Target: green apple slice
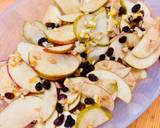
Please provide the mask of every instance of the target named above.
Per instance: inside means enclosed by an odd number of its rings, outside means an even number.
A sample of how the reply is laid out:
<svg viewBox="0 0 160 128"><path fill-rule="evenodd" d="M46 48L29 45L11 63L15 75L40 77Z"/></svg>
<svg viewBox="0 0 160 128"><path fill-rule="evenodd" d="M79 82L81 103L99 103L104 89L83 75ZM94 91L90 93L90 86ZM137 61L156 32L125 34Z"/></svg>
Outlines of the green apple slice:
<svg viewBox="0 0 160 128"><path fill-rule="evenodd" d="M39 118L39 111L41 104L41 99L37 97L31 96L26 96L28 97L20 98L14 101L0 113L0 126L3 128L22 128L26 126L28 124L34 120L38 120Z"/></svg>
<svg viewBox="0 0 160 128"><path fill-rule="evenodd" d="M108 121L112 118L112 114L108 111L107 110L103 110L101 107L97 106L91 106L89 107L88 107L82 111L80 113L78 116L77 122L75 128L86 128L93 127L91 128L95 127L94 128L99 126Z"/></svg>
<svg viewBox="0 0 160 128"><path fill-rule="evenodd" d="M66 14L66 15L59 16L59 20L60 19L65 22L74 22L78 17L82 15L83 14L79 12L79 13Z"/></svg>
<svg viewBox="0 0 160 128"><path fill-rule="evenodd" d="M58 112L56 111L55 111L50 118L46 121L45 126L44 128L56 128L56 126L54 126L53 122L55 121L58 116ZM39 128L38 126L37 128Z"/></svg>
<svg viewBox="0 0 160 128"><path fill-rule="evenodd" d="M31 51L29 54L29 60L30 64L37 73L43 78L49 79L50 80L54 80L60 77L65 77L73 73L79 66L81 62L79 58L77 56L62 54L56 54L38 51Z"/></svg>
<svg viewBox="0 0 160 128"><path fill-rule="evenodd" d="M73 30L73 25L71 24L69 25L65 25L56 29L46 31L47 39L48 37L49 42L62 45L73 43L75 40L76 42L76 37Z"/></svg>
<svg viewBox="0 0 160 128"><path fill-rule="evenodd" d="M43 98L42 105L40 113L40 118L43 122L47 120L53 113L55 111L55 107L57 102L57 90L54 82L51 82L51 88L49 90L45 90L45 92Z"/></svg>
<svg viewBox="0 0 160 128"><path fill-rule="evenodd" d="M55 53L62 54L66 53L71 50L74 46L73 44L68 44L66 45L59 46L51 47L47 47L43 50L50 53Z"/></svg>
<svg viewBox="0 0 160 128"><path fill-rule="evenodd" d="M93 71L89 74L93 74L97 76L100 80L104 80L111 79L116 80L118 88L118 97L125 102L128 103L131 101L131 91L129 87L123 80L123 79L116 75L111 72L103 70L96 70L94 71Z"/></svg>
<svg viewBox="0 0 160 128"><path fill-rule="evenodd" d="M98 99L97 103L102 106L109 109L109 110L113 110L114 106L114 102L110 94L101 87L97 85L100 83L96 82L92 82L86 78L82 77L76 77L74 78L69 78L65 80L64 85L68 87L70 90L75 91L81 93L86 96L89 97L95 98L98 97Z"/></svg>
<svg viewBox="0 0 160 128"><path fill-rule="evenodd" d="M127 67L120 63L115 61L111 61L106 60L102 61L101 61L97 63L96 62L95 69L98 70L104 70L109 71L117 75L122 78L123 78L128 75L128 74L131 70L131 68L129 67Z"/></svg>
<svg viewBox="0 0 160 128"><path fill-rule="evenodd" d="M15 55L13 55L9 58L7 66L8 72L11 78L16 84L22 88L22 89L27 90L31 92L37 93L39 92L35 89L35 85L39 82L41 81L37 74L30 66L25 63L19 55L13 54Z"/></svg>
<svg viewBox="0 0 160 128"><path fill-rule="evenodd" d="M42 20L42 21L44 24L49 23L55 23L60 25L61 23L61 19L60 21L59 16L61 16L61 12L60 11L57 7L53 5L49 5L49 6Z"/></svg>
<svg viewBox="0 0 160 128"><path fill-rule="evenodd" d="M108 0L81 0L80 6L80 10L84 12L89 12L87 13L92 12L93 12L97 10L105 4Z"/></svg>
<svg viewBox="0 0 160 128"><path fill-rule="evenodd" d="M79 0L70 0L68 3L68 0L55 0L55 1L60 8L63 12L63 13L68 14L80 12L80 5Z"/></svg>
<svg viewBox="0 0 160 128"><path fill-rule="evenodd" d="M129 65L137 69L145 69L149 67L155 63L158 59L160 54L160 48L159 48L149 56L145 58L138 58L134 56L133 52L130 52L124 59Z"/></svg>
<svg viewBox="0 0 160 128"><path fill-rule="evenodd" d="M38 44L38 40L43 37L47 37L46 36L42 30L32 24L28 22L25 22L24 26L23 27L23 35L27 41L34 44Z"/></svg>
<svg viewBox="0 0 160 128"><path fill-rule="evenodd" d="M160 18L158 18L155 22L155 23L148 31L144 36L137 46L133 49L133 54L138 58L142 58L142 59L147 57L151 55L160 45L160 41L159 43L160 37Z"/></svg>

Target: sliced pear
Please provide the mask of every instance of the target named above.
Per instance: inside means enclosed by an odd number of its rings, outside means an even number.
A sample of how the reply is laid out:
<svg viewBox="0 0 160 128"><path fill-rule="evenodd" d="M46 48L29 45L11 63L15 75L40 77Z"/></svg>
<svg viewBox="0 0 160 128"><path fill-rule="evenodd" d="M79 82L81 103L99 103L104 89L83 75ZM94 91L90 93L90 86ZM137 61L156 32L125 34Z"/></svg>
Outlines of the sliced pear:
<svg viewBox="0 0 160 128"><path fill-rule="evenodd" d="M125 102L128 103L131 101L131 93L130 89L127 84L122 80L124 79L122 79L118 76L114 74L111 72L106 71L102 70L97 70L93 71L89 74L93 74L95 75L101 80L106 80L112 78L114 80L116 80L118 88L118 97Z"/></svg>
<svg viewBox="0 0 160 128"><path fill-rule="evenodd" d="M120 77L122 78L126 76L127 74L128 76L128 74L131 70L131 68L129 67L127 67L120 63L115 61L111 61L106 60L102 61L101 61L97 63L96 62L95 69L98 70L105 70L110 71L114 73Z"/></svg>
<svg viewBox="0 0 160 128"><path fill-rule="evenodd" d="M52 53L56 53L63 54L71 50L74 46L73 44L69 44L65 45L52 47L48 47L44 49L46 52Z"/></svg>
<svg viewBox="0 0 160 128"><path fill-rule="evenodd" d="M0 69L0 94L5 94L7 92L13 92L14 88L15 88L15 84L14 83L11 79L8 73L7 68L7 64L4 64Z"/></svg>
<svg viewBox="0 0 160 128"><path fill-rule="evenodd" d="M88 107L82 111L80 113L78 116L77 122L75 128L85 128L94 127L94 128L99 126L108 121L112 118L112 114L108 111L107 110L103 110L101 107L97 106L91 106L89 107Z"/></svg>
<svg viewBox="0 0 160 128"><path fill-rule="evenodd" d="M32 24L28 22L25 22L23 29L23 35L27 41L34 44L38 44L38 40L43 37L47 37L46 36L42 30Z"/></svg>
<svg viewBox="0 0 160 128"><path fill-rule="evenodd" d="M47 31L46 34L48 38L49 42L62 45L73 43L76 39L73 29L73 25L71 24L69 25L65 25L56 29L50 30Z"/></svg>
<svg viewBox="0 0 160 128"><path fill-rule="evenodd" d="M102 87L98 86L98 82L92 82L86 78L82 77L76 77L74 78L69 78L65 80L64 85L68 87L70 90L75 91L81 93L86 96L88 97L92 97L93 98L98 97L98 104L104 107L110 109L108 110L113 110L114 106L114 102L112 98L107 91L105 91Z"/></svg>
<svg viewBox="0 0 160 128"><path fill-rule="evenodd" d="M45 125L45 128L56 128L56 126L54 126L53 122L55 121L58 116L58 112L56 110L49 119L49 121L48 119ZM38 127L37 126L37 128L38 128Z"/></svg>
<svg viewBox="0 0 160 128"><path fill-rule="evenodd" d="M136 57L141 58L145 58L149 56L160 46L160 41L159 43L160 37L160 16L155 22L155 23L148 31L144 36L137 46L133 49L133 53Z"/></svg>
<svg viewBox="0 0 160 128"><path fill-rule="evenodd" d="M69 104L68 109L69 110L71 110L75 108L79 103L81 99L81 96L79 94L77 98L72 104Z"/></svg>
<svg viewBox="0 0 160 128"><path fill-rule="evenodd" d="M74 22L78 17L82 15L82 13L71 13L73 14L68 14L60 16L59 15L59 19L60 19L65 22Z"/></svg>
<svg viewBox="0 0 160 128"><path fill-rule="evenodd" d="M55 23L60 25L61 24L61 20L57 17L61 16L61 12L60 11L57 7L53 5L49 5L49 6L42 20L42 21L44 24L49 23Z"/></svg>
<svg viewBox="0 0 160 128"><path fill-rule="evenodd" d="M3 128L22 128L24 127L34 120L38 120L39 118L39 111L41 103L41 99L37 97L32 96L28 96L24 98L20 98L14 101L0 113L0 127Z"/></svg>
<svg viewBox="0 0 160 128"><path fill-rule="evenodd" d="M45 90L45 91L42 103L42 107L40 113L40 118L43 122L47 120L53 113L55 111L55 107L57 102L57 91L56 86L54 82L51 82L51 86L50 90Z"/></svg>
<svg viewBox="0 0 160 128"><path fill-rule="evenodd" d="M78 57L72 55L58 54L54 54L38 51L31 51L29 55L29 60L30 64L39 75L43 78L51 80L54 80L58 78L65 77L73 73L79 66L81 61L80 60Z"/></svg>
<svg viewBox="0 0 160 128"><path fill-rule="evenodd" d="M11 78L16 84L22 88L22 89L27 90L31 92L37 92L35 93L39 92L35 89L35 85L39 82L41 81L37 74L30 66L25 63L19 55L18 55L15 54L11 56L8 61L7 68L9 74Z"/></svg>
<svg viewBox="0 0 160 128"><path fill-rule="evenodd" d="M130 52L124 59L126 62L127 63L131 66L137 69L145 69L149 67L155 63L158 59L160 54L160 48L159 48L149 56L145 58L141 59L134 56L133 52Z"/></svg>
<svg viewBox="0 0 160 128"><path fill-rule="evenodd" d="M40 21L34 21L32 24L38 28L45 33L47 30L48 28L44 25L46 24L44 24Z"/></svg>
<svg viewBox="0 0 160 128"><path fill-rule="evenodd" d="M86 12L93 12L97 10L105 4L108 0L81 0L80 7L81 11Z"/></svg>
<svg viewBox="0 0 160 128"><path fill-rule="evenodd" d="M68 0L55 0L55 1L63 12L63 13L68 14L80 12L80 8L79 10L80 5L79 0L70 0L68 3Z"/></svg>
<svg viewBox="0 0 160 128"><path fill-rule="evenodd" d="M38 50L43 51L43 47L37 46L39 45L34 45L26 42L22 42L18 44L17 49L18 52L21 56L23 60L27 63L29 63L29 59L28 61L29 56L29 52L33 50L37 50L36 51Z"/></svg>

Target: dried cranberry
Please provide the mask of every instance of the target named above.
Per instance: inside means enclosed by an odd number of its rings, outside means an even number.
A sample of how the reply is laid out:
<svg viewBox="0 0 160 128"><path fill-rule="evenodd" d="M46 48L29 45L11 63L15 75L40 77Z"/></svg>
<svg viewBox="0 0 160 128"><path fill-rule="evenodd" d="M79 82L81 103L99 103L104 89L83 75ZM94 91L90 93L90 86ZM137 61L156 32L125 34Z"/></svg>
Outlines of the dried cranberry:
<svg viewBox="0 0 160 128"><path fill-rule="evenodd" d="M85 104L89 105L94 104L95 104L95 103L94 99L90 98L85 98L84 103L85 101Z"/></svg>
<svg viewBox="0 0 160 128"><path fill-rule="evenodd" d="M53 122L55 126L59 126L63 124L64 120L64 115L63 114L61 115Z"/></svg>
<svg viewBox="0 0 160 128"><path fill-rule="evenodd" d="M125 36L123 36L119 38L119 42L121 43L125 43L127 41L127 37Z"/></svg>
<svg viewBox="0 0 160 128"><path fill-rule="evenodd" d="M93 74L89 74L88 77L89 80L92 81L98 81L98 77L97 76Z"/></svg>
<svg viewBox="0 0 160 128"><path fill-rule="evenodd" d="M81 110L85 109L85 104L81 103L79 103L77 107L79 111L83 111Z"/></svg>
<svg viewBox="0 0 160 128"><path fill-rule="evenodd" d="M61 90L64 92L66 92L70 90L65 86L63 84Z"/></svg>
<svg viewBox="0 0 160 128"><path fill-rule="evenodd" d="M114 51L115 50L111 47L109 48L108 49L106 53L107 56L110 57L113 55Z"/></svg>
<svg viewBox="0 0 160 128"><path fill-rule="evenodd" d="M42 89L42 85L39 81L35 86L35 88L37 91L41 91Z"/></svg>
<svg viewBox="0 0 160 128"><path fill-rule="evenodd" d="M105 60L106 57L105 54L101 54L99 57L99 59L100 61Z"/></svg>
<svg viewBox="0 0 160 128"><path fill-rule="evenodd" d="M44 89L49 90L51 88L51 84L49 80L45 80L42 85Z"/></svg>
<svg viewBox="0 0 160 128"><path fill-rule="evenodd" d="M119 16L125 15L127 12L126 8L122 7L120 7L119 10Z"/></svg>
<svg viewBox="0 0 160 128"><path fill-rule="evenodd" d="M58 96L58 100L66 99L67 97L67 95L63 94L59 94Z"/></svg>
<svg viewBox="0 0 160 128"><path fill-rule="evenodd" d="M132 12L135 13L136 13L140 10L141 6L140 4L135 4L132 8Z"/></svg>
<svg viewBox="0 0 160 128"><path fill-rule="evenodd" d="M56 104L56 109L58 113L62 113L63 111L63 106L59 103Z"/></svg>
<svg viewBox="0 0 160 128"><path fill-rule="evenodd" d="M110 60L115 61L116 58L114 57L110 57Z"/></svg>
<svg viewBox="0 0 160 128"><path fill-rule="evenodd" d="M128 26L124 26L122 29L122 31L127 33L130 32L130 28Z"/></svg>
<svg viewBox="0 0 160 128"><path fill-rule="evenodd" d="M12 100L10 99L14 99L14 97L15 97L13 93L9 92L6 92L5 95L6 98Z"/></svg>

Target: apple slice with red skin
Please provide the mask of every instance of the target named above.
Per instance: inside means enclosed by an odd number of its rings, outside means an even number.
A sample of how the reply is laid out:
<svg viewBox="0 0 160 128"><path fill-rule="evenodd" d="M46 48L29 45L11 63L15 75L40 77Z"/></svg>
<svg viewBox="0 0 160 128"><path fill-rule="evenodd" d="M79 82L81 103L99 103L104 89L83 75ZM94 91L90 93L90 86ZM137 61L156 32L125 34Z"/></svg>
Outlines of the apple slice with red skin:
<svg viewBox="0 0 160 128"><path fill-rule="evenodd" d="M23 89L34 93L38 93L39 91L36 90L35 87L36 84L41 81L37 74L30 66L25 63L19 55L13 54L15 55L10 56L10 57L7 63L7 69L9 74L11 78L15 83L17 85Z"/></svg>

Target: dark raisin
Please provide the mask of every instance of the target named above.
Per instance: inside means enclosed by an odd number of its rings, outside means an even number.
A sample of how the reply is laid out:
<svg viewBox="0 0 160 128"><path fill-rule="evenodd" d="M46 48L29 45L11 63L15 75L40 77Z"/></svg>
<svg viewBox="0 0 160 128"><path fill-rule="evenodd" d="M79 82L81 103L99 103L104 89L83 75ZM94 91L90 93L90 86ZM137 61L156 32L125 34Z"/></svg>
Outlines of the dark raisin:
<svg viewBox="0 0 160 128"><path fill-rule="evenodd" d="M140 10L141 6L140 4L135 4L132 8L132 12L135 13L136 13Z"/></svg>
<svg viewBox="0 0 160 128"><path fill-rule="evenodd" d="M63 106L59 103L56 104L56 109L58 113L62 113L63 111Z"/></svg>
<svg viewBox="0 0 160 128"><path fill-rule="evenodd" d="M94 99L90 98L85 98L84 102L85 104L90 105L95 104L95 103Z"/></svg>
<svg viewBox="0 0 160 128"><path fill-rule="evenodd" d="M70 128L74 126L75 125L75 121L72 117L71 115L68 115L64 125L65 127L69 127Z"/></svg>
<svg viewBox="0 0 160 128"><path fill-rule="evenodd" d="M115 57L110 57L110 60L115 61Z"/></svg>
<svg viewBox="0 0 160 128"><path fill-rule="evenodd" d="M98 81L98 77L97 76L93 74L89 74L88 77L89 80L92 81Z"/></svg>
<svg viewBox="0 0 160 128"><path fill-rule="evenodd" d="M66 99L67 97L67 95L63 94L59 94L58 96L58 100Z"/></svg>
<svg viewBox="0 0 160 128"><path fill-rule="evenodd" d="M83 58L86 58L87 57L87 53L85 52L83 52L79 55Z"/></svg>
<svg viewBox="0 0 160 128"><path fill-rule="evenodd" d="M79 111L83 111L81 110L85 109L85 104L81 103L79 103L77 107Z"/></svg>
<svg viewBox="0 0 160 128"><path fill-rule="evenodd" d="M49 42L48 41L45 37L43 37L38 40L38 44L39 46L43 46L44 41L45 42Z"/></svg>
<svg viewBox="0 0 160 128"><path fill-rule="evenodd" d="M59 26L59 24L48 22L47 24L46 22L46 27L54 29L54 28L58 28Z"/></svg>
<svg viewBox="0 0 160 128"><path fill-rule="evenodd" d="M130 28L128 26L124 26L122 29L122 31L127 33L130 32Z"/></svg>
<svg viewBox="0 0 160 128"><path fill-rule="evenodd" d="M99 57L100 62L101 60L105 60L106 57L105 54L101 54Z"/></svg>
<svg viewBox="0 0 160 128"><path fill-rule="evenodd" d="M160 57L159 55L159 59L160 61Z"/></svg>
<svg viewBox="0 0 160 128"><path fill-rule="evenodd" d="M10 99L14 99L15 95L14 94L10 92L6 92L5 95L6 98L12 100Z"/></svg>
<svg viewBox="0 0 160 128"><path fill-rule="evenodd" d="M37 91L41 91L42 89L42 85L39 81L35 86L35 88Z"/></svg>
<svg viewBox="0 0 160 128"><path fill-rule="evenodd" d="M122 7L120 7L119 10L119 16L125 15L127 12L126 8Z"/></svg>
<svg viewBox="0 0 160 128"><path fill-rule="evenodd" d="M64 115L63 114L61 115L53 122L55 126L59 126L63 124L64 120Z"/></svg>
<svg viewBox="0 0 160 128"><path fill-rule="evenodd" d="M51 84L49 80L45 80L42 85L44 89L49 90L51 88Z"/></svg>
<svg viewBox="0 0 160 128"><path fill-rule="evenodd" d="M88 62L83 62L85 63L81 63L80 68L82 68L83 69L81 73L80 72L80 76L84 76L85 78L86 74L87 74L95 69L94 66L95 65L93 65Z"/></svg>
<svg viewBox="0 0 160 128"><path fill-rule="evenodd" d="M120 57L119 59L118 57L117 62L122 63L123 63L123 61Z"/></svg>
<svg viewBox="0 0 160 128"><path fill-rule="evenodd" d="M139 24L141 20L142 21L144 19L140 16L139 16L134 19L133 20L134 23Z"/></svg>
<svg viewBox="0 0 160 128"><path fill-rule="evenodd" d="M134 48L135 47L130 47L129 50L133 50Z"/></svg>
<svg viewBox="0 0 160 128"><path fill-rule="evenodd" d="M109 57L113 55L114 51L115 50L111 47L109 47L106 53L107 56Z"/></svg>
<svg viewBox="0 0 160 128"><path fill-rule="evenodd" d="M64 92L68 92L70 90L65 86L63 84L61 90Z"/></svg>
<svg viewBox="0 0 160 128"><path fill-rule="evenodd" d="M127 37L125 36L123 36L119 38L119 42L121 43L125 43L127 41Z"/></svg>

